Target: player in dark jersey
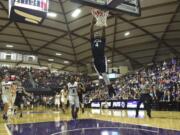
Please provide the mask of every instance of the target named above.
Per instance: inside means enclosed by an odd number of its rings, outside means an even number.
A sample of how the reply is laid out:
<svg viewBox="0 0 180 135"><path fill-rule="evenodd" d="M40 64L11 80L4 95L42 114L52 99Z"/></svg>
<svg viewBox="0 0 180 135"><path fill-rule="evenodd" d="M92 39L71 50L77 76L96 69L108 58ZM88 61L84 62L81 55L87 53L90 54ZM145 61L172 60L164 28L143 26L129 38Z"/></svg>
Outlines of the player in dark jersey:
<svg viewBox="0 0 180 135"><path fill-rule="evenodd" d="M22 117L22 113L24 102L23 97L28 96L30 96L30 94L26 92L24 88L21 83L20 81L19 83L16 90L16 95L15 106L17 106L19 110L20 114L20 117Z"/></svg>
<svg viewBox="0 0 180 135"><path fill-rule="evenodd" d="M79 77L77 78L78 86L78 94L79 98L80 106L82 110L82 113L84 113L84 101L83 101L85 90L84 84L82 83Z"/></svg>
<svg viewBox="0 0 180 135"><path fill-rule="evenodd" d="M106 44L105 33L105 27L103 27L102 35L101 37L99 33L94 33L94 18L93 18L91 26L91 31L90 35L91 41L91 46L92 50L93 58L94 67L97 73L102 76L105 82L105 83L107 86L110 85L110 82L106 72L107 72L107 60L104 53L104 49Z"/></svg>

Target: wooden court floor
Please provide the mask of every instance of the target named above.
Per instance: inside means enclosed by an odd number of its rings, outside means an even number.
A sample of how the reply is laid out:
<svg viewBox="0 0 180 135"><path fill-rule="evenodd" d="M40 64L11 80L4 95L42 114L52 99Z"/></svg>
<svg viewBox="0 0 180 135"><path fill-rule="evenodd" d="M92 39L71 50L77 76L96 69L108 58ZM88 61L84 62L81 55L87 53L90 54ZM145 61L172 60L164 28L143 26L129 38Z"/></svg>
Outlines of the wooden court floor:
<svg viewBox="0 0 180 135"><path fill-rule="evenodd" d="M140 110L140 114L139 118L135 118L135 111L131 110L110 110L102 109L104 110L96 109L86 109L85 113L83 115L80 111L79 114L79 118L77 119L91 119L104 120L113 122L117 122L144 126L153 127L159 128L176 130L180 131L180 112L162 111L152 111L152 117L151 119L146 116L146 112ZM41 108L37 108L33 110L24 110L22 118L19 118L19 114L12 116L8 122L9 123L5 123L2 119L2 113L0 113L0 135L10 135L6 125L11 124L21 124L30 123L45 122L49 122L67 120L71 120L70 110L67 110L66 114L64 114L60 111Z"/></svg>

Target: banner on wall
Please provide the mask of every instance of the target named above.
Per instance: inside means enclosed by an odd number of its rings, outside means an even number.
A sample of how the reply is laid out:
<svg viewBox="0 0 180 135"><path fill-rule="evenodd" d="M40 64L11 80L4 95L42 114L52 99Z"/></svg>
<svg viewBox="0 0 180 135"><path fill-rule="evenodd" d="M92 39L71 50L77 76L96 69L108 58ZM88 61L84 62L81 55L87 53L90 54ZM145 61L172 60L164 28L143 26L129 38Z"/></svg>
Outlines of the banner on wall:
<svg viewBox="0 0 180 135"><path fill-rule="evenodd" d="M137 108L138 100L114 100L110 101L93 101L90 103L90 107L95 108L102 108L117 109L135 109ZM140 109L144 109L144 105L143 102L140 106Z"/></svg>

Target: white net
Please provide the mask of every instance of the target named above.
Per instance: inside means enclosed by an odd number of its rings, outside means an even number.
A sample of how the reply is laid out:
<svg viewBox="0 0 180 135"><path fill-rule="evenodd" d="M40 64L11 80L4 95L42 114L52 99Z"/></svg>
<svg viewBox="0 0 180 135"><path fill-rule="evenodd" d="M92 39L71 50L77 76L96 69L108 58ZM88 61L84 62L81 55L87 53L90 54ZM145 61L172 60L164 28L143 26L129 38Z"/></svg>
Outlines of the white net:
<svg viewBox="0 0 180 135"><path fill-rule="evenodd" d="M105 11L98 9L92 9L92 14L96 19L96 26L103 27L103 26L107 26L107 18L109 14L109 11Z"/></svg>

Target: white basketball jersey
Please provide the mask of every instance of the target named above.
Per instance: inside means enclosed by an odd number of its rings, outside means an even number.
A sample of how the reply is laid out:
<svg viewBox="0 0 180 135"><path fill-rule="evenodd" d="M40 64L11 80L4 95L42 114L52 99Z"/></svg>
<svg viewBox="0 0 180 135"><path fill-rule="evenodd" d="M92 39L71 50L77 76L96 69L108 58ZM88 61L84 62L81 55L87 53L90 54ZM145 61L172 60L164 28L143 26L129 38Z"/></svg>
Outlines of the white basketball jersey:
<svg viewBox="0 0 180 135"><path fill-rule="evenodd" d="M4 81L1 83L2 87L2 95L10 95L11 94L11 90L12 82L8 81L6 81L8 82Z"/></svg>
<svg viewBox="0 0 180 135"><path fill-rule="evenodd" d="M65 94L65 90L63 90L65 89L61 90L61 99L62 99L66 98Z"/></svg>
<svg viewBox="0 0 180 135"><path fill-rule="evenodd" d="M60 94L57 94L55 97L56 100L60 100Z"/></svg>
<svg viewBox="0 0 180 135"><path fill-rule="evenodd" d="M77 88L78 90L78 83L76 82L73 83L75 84L68 83L68 87L69 95L72 96L78 95Z"/></svg>

